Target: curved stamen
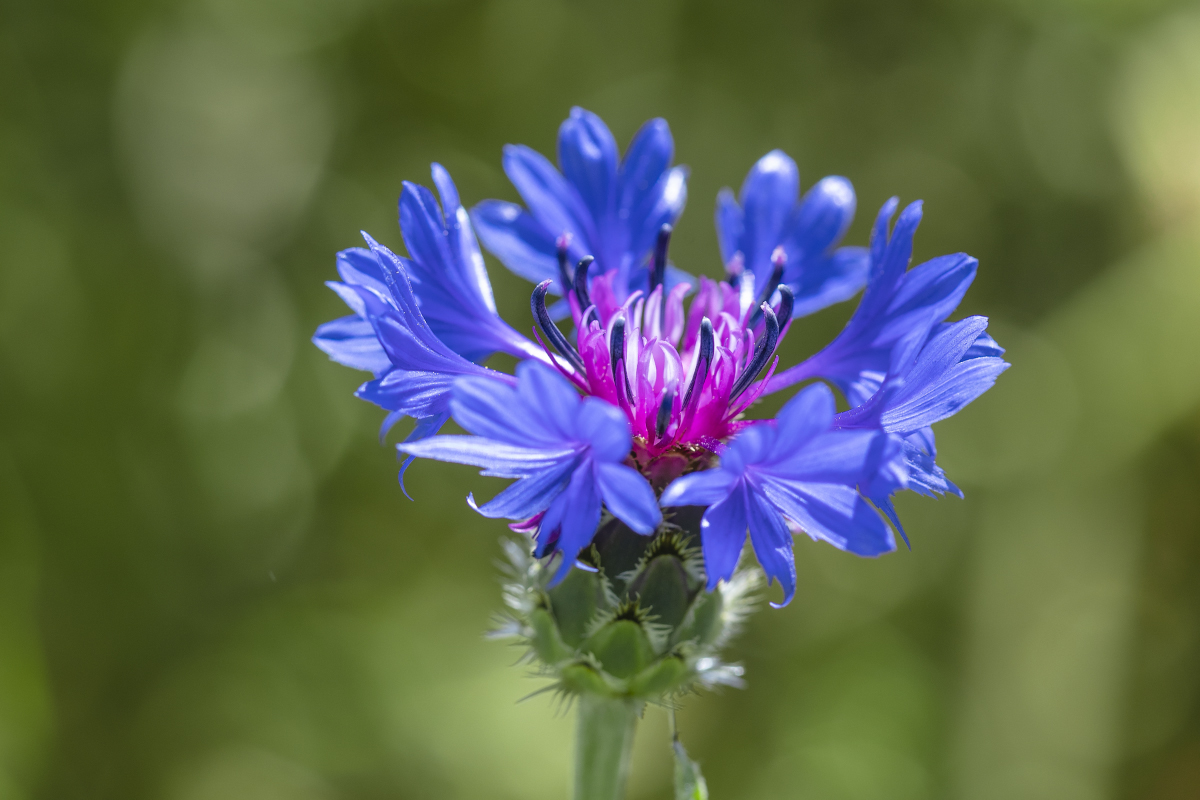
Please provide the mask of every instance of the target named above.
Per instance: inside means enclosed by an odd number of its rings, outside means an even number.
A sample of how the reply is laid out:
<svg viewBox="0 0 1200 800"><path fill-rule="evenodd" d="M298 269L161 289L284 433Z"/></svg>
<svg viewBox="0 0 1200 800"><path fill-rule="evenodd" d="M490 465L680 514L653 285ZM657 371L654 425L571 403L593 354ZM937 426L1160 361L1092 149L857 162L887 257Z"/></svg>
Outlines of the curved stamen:
<svg viewBox="0 0 1200 800"><path fill-rule="evenodd" d="M557 258L561 291L562 296L565 298L572 285L572 279L568 269L568 251L570 240L570 235L564 232L556 241Z"/></svg>
<svg viewBox="0 0 1200 800"><path fill-rule="evenodd" d="M709 368L715 352L715 338L712 324L708 317L704 317L701 322L698 355L692 378L687 389L682 405L682 409L687 409L694 393L699 396L697 389L702 389L708 375Z"/></svg>
<svg viewBox="0 0 1200 800"><path fill-rule="evenodd" d="M667 253L670 239L673 229L670 224L664 223L659 230L653 255L652 268L650 279L649 292L653 292L655 288L665 283L665 272L667 264ZM663 297L665 301L666 292L664 287Z"/></svg>
<svg viewBox="0 0 1200 800"><path fill-rule="evenodd" d="M624 317L619 317L613 321L610 342L610 361L612 368L615 389L618 398L632 402L632 391L625 365L625 333L626 321Z"/></svg>
<svg viewBox="0 0 1200 800"><path fill-rule="evenodd" d="M773 271L759 302L768 302L776 289L782 286L782 277L787 260L786 253L780 245L773 250L771 259L773 267ZM747 325L752 328L757 325L762 316L760 309L756 310Z"/></svg>
<svg viewBox="0 0 1200 800"><path fill-rule="evenodd" d="M666 429L671 417L672 406L675 396L674 392L668 390L663 397L658 410L655 429L657 438L661 439L665 436Z"/></svg>
<svg viewBox="0 0 1200 800"><path fill-rule="evenodd" d="M778 320L775 314L765 301L760 308L766 320L766 328L765 335L756 348L753 358L736 381L730 393L730 402L734 401L750 384L767 363L773 354L778 341L780 328Z"/></svg>
<svg viewBox="0 0 1200 800"><path fill-rule="evenodd" d="M552 280L546 280L536 286L531 297L531 310L536 322L552 345L580 375L585 374L585 368L581 356L551 319L546 307L545 297Z"/></svg>
<svg viewBox="0 0 1200 800"><path fill-rule="evenodd" d="M794 294L790 287L786 284L779 284L778 289L781 296L781 300L779 310L776 314L780 331L782 332L790 320L793 312L794 304Z"/></svg>
<svg viewBox="0 0 1200 800"><path fill-rule="evenodd" d="M591 255L584 257L577 265L574 275L574 291L579 304L580 311L585 312L592 304L588 287L588 277L589 269L594 260ZM586 324L586 320L581 320L581 326Z"/></svg>

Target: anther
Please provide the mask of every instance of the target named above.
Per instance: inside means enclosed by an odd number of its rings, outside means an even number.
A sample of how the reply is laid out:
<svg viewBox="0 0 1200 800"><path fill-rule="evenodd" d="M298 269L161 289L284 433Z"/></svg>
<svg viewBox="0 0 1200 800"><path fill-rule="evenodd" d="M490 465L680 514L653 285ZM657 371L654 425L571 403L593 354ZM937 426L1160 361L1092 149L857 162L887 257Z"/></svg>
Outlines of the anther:
<svg viewBox="0 0 1200 800"><path fill-rule="evenodd" d="M546 280L536 286L531 297L531 309L536 322L552 345L571 365L581 375L585 373L584 364L577 350L573 347L550 317L546 307L545 297L552 281Z"/></svg>
<svg viewBox="0 0 1200 800"><path fill-rule="evenodd" d="M778 342L780 327L777 317L768 304L764 302L761 307L762 312L766 320L766 329L764 338L759 342L751 361L736 381L730 393L730 403L747 389L753 380L767 363L772 355Z"/></svg>
<svg viewBox="0 0 1200 800"><path fill-rule="evenodd" d="M625 333L626 321L624 317L619 317L613 321L610 342L610 362L612 367L615 391L620 399L623 392L626 399L632 403L632 393L627 372L624 366L625 360Z"/></svg>
<svg viewBox="0 0 1200 800"><path fill-rule="evenodd" d="M577 265L574 276L574 291L579 304L579 309L581 313L592 305L588 285L588 275L590 266L595 259L590 255L584 257Z"/></svg>
<svg viewBox="0 0 1200 800"><path fill-rule="evenodd" d="M708 317L704 317L701 322L698 355L694 371L682 404L682 409L687 409L694 393L698 394L697 389L702 389L707 377L715 351L715 339L712 324Z"/></svg>
<svg viewBox="0 0 1200 800"><path fill-rule="evenodd" d="M664 437L671 415L672 407L675 396L674 392L667 391L663 397L659 407L656 422L656 436L660 439Z"/></svg>
<svg viewBox="0 0 1200 800"><path fill-rule="evenodd" d="M563 233L556 241L557 258L559 273L559 277L562 294L565 297L572 285L572 280L568 268L568 250L571 236L567 233Z"/></svg>
<svg viewBox="0 0 1200 800"><path fill-rule="evenodd" d="M659 230L654 251L649 289L650 293L665 282L665 272L667 264L667 253L670 239L673 229L670 224L664 223ZM665 301L665 285L663 297Z"/></svg>

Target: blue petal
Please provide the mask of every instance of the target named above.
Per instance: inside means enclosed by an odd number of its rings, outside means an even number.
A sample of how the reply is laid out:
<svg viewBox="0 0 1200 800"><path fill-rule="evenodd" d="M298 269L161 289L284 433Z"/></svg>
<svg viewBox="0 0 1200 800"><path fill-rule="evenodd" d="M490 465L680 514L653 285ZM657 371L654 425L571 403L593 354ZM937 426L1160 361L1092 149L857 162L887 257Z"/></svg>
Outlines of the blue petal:
<svg viewBox="0 0 1200 800"><path fill-rule="evenodd" d="M385 285L380 288L373 285L363 286L362 284L344 283L333 281L326 281L325 285L329 288L359 317L366 319L367 315L366 307L360 293L360 288L365 288L385 301L391 297L391 289Z"/></svg>
<svg viewBox="0 0 1200 800"><path fill-rule="evenodd" d="M558 139L558 158L562 173L575 187L600 229L613 208L617 177L618 157L617 145L609 129L598 116L575 106L560 127Z"/></svg>
<svg viewBox="0 0 1200 800"><path fill-rule="evenodd" d="M365 314L375 329L378 338L392 363L401 370L439 372L449 375L474 374L504 379L508 377L472 363L445 345L432 331L423 316L405 270L403 260L364 234L377 259L386 272L390 294L386 300L373 290L359 286L348 287L361 298Z"/></svg>
<svg viewBox="0 0 1200 800"><path fill-rule="evenodd" d="M738 475L742 474L750 467L766 460L775 449L778 437L776 427L767 422L756 422L741 430L729 444L721 455L721 468Z"/></svg>
<svg viewBox="0 0 1200 800"><path fill-rule="evenodd" d="M545 428L541 419L522 402L515 388L495 381L483 378L462 378L455 383L450 405L455 421L470 433L516 445L555 448L567 446L569 440L556 431L550 431Z"/></svg>
<svg viewBox="0 0 1200 800"><path fill-rule="evenodd" d="M663 491L659 501L662 506L685 506L690 505L709 506L721 501L727 496L738 479L738 475L721 468L694 472L676 479Z"/></svg>
<svg viewBox="0 0 1200 800"><path fill-rule="evenodd" d="M594 467L598 487L605 504L610 512L638 534L652 535L663 519L653 490L645 477L635 470L622 464L612 463L597 463Z"/></svg>
<svg viewBox="0 0 1200 800"><path fill-rule="evenodd" d="M918 353L907 363L898 360L889 371L900 379L901 384L888 400L894 405L924 391L925 387L937 379L961 360L988 326L988 318L981 316L974 316L955 322L938 325Z"/></svg>
<svg viewBox="0 0 1200 800"><path fill-rule="evenodd" d="M875 280L877 275L882 271L890 237L889 227L891 219L894 215L899 201L898 197L891 197L881 206L872 229L869 245L872 267L868 280Z"/></svg>
<svg viewBox="0 0 1200 800"><path fill-rule="evenodd" d="M935 323L944 319L958 306L974 278L978 267L977 259L962 253L937 257L913 268L896 287L894 294L887 305L886 316L887 322L882 328L879 336L885 338L897 338L918 323L924 323L929 331Z"/></svg>
<svg viewBox="0 0 1200 800"><path fill-rule="evenodd" d="M864 556L874 556L894 550L896 546L891 529L878 513L851 486L823 483L796 484L777 481L764 481L763 486L765 496L783 513L795 522L812 538L823 540L843 550Z"/></svg>
<svg viewBox="0 0 1200 800"><path fill-rule="evenodd" d="M844 247L838 249L828 256L815 258L801 264L802 269L796 278L786 280L794 295L793 320L812 314L829 306L850 299L864 287L869 266L868 250L858 247Z"/></svg>
<svg viewBox="0 0 1200 800"><path fill-rule="evenodd" d="M801 264L808 260L823 257L842 238L852 221L856 206L856 198L850 181L840 176L829 176L821 180L804 195L789 224L789 235L785 247L789 257L789 265L794 262ZM793 280L790 269L785 272L785 278L789 283Z"/></svg>
<svg viewBox="0 0 1200 800"><path fill-rule="evenodd" d="M575 460L565 460L519 480L496 495L493 499L482 506L475 506L478 513L489 518L501 518L517 520L528 519L545 510L567 485L576 465Z"/></svg>
<svg viewBox="0 0 1200 800"><path fill-rule="evenodd" d="M597 462L619 463L628 456L632 443L628 419L622 410L596 397L589 397L584 399L578 415L577 424L577 435L580 440L588 442L591 447L592 456Z"/></svg>
<svg viewBox="0 0 1200 800"><path fill-rule="evenodd" d="M904 438L903 455L908 472L907 488L925 496L934 496L949 492L959 497L963 497L962 491L946 477L945 472L935 463L936 453L934 434L931 428L926 427L913 432Z"/></svg>
<svg viewBox="0 0 1200 800"><path fill-rule="evenodd" d="M658 200L653 194L664 174L670 166L674 149L673 139L668 124L661 117L648 121L640 128L631 141L619 168L617 210L618 216L627 219L634 210L655 205Z"/></svg>
<svg viewBox="0 0 1200 800"><path fill-rule="evenodd" d="M449 414L445 413L417 420L415 426L404 441L413 442L432 436L437 433L449 418ZM409 500L413 499L408 493L404 483L404 476L416 457L408 454L401 465L398 475L398 481L402 491ZM393 412L388 414L381 426L380 435L381 444L389 428L401 417L400 412Z"/></svg>
<svg viewBox="0 0 1200 800"><path fill-rule="evenodd" d="M445 171L435 164L432 170L435 180L456 205L447 205L444 215L432 193L424 187L405 181L399 204L401 228L412 259L402 262L414 286L414 293L429 327L441 341L468 360L480 362L498 350L522 357L535 357L539 349L530 341L516 332L496 314L490 283L466 213L457 203L457 191Z"/></svg>
<svg viewBox="0 0 1200 800"><path fill-rule="evenodd" d="M552 291L563 294L558 278L556 237L547 232L541 223L518 205L498 200L486 200L475 206L471 211L472 220L485 246L513 273L533 283L539 283L548 279L554 280Z"/></svg>
<svg viewBox="0 0 1200 800"><path fill-rule="evenodd" d="M591 216L577 190L565 179L546 158L530 148L520 145L509 145L504 148L503 164L506 173L533 216L554 238L567 233L571 238L571 253L573 258L581 258L593 251L596 235Z"/></svg>
<svg viewBox="0 0 1200 800"><path fill-rule="evenodd" d="M509 478L526 477L573 461L577 456L577 452L567 447L556 451L538 448L524 447L476 436L440 435L417 441L398 444L397 449L401 452L419 457L480 467L486 476Z"/></svg>
<svg viewBox="0 0 1200 800"><path fill-rule="evenodd" d="M448 412L450 393L456 376L440 372L393 369L380 378L365 383L356 390L355 396L388 410L419 418Z"/></svg>
<svg viewBox="0 0 1200 800"><path fill-rule="evenodd" d="M912 235L920 217L919 204L913 203L902 213L891 241L882 252L878 246L878 231L872 244L872 276L861 301L846 327L830 345L805 362L776 375L769 388L774 391L815 375L827 378L842 390L852 406L862 405L877 391L890 368L914 358L934 327L957 307L975 275L977 261L964 253L938 257L905 272L912 246Z"/></svg>
<svg viewBox="0 0 1200 800"><path fill-rule="evenodd" d="M777 580L784 591L784 600L781 604L770 603L777 608L788 605L794 597L796 586L796 575L791 534L784 521L774 507L764 499L748 492L747 502L750 537L757 558L769 580Z"/></svg>
<svg viewBox="0 0 1200 800"><path fill-rule="evenodd" d="M461 374L483 374L483 368L473 364L452 351L436 338L416 313L408 313L395 308L366 289L355 288L368 310L367 316L379 341L392 364L405 371L421 371L438 372L450 376Z"/></svg>
<svg viewBox="0 0 1200 800"><path fill-rule="evenodd" d="M743 231L743 213L731 189L725 188L720 191L718 195L715 214L715 222L721 254L724 265L728 265L739 250Z"/></svg>
<svg viewBox="0 0 1200 800"><path fill-rule="evenodd" d="M963 357L964 360L968 359L991 356L998 357L1003 355L1006 351L991 335L985 331L980 334L971 347Z"/></svg>
<svg viewBox="0 0 1200 800"><path fill-rule="evenodd" d="M370 372L377 375L390 369L391 363L375 335L374 327L366 320L354 315L336 319L319 326L312 339L313 343L333 360L344 365Z"/></svg>
<svg viewBox="0 0 1200 800"><path fill-rule="evenodd" d="M879 455L876 439L887 439L881 432L873 430L836 430L819 434L785 459L761 468L761 472L785 480L804 482L808 481L842 483L853 486L870 477L870 468L879 468L874 461Z"/></svg>
<svg viewBox="0 0 1200 800"><path fill-rule="evenodd" d="M971 317L955 323L941 326L921 351L912 365L892 366L897 379L895 389L884 390L884 398L875 404L880 406L879 418L883 429L900 433L908 433L950 416L992 386L996 377L1009 366L999 358L990 356L962 360L986 327L987 319L983 317Z"/></svg>
<svg viewBox="0 0 1200 800"><path fill-rule="evenodd" d="M776 443L771 456L772 460L780 460L801 451L808 442L819 434L829 429L836 409L833 394L827 386L818 383L804 389L784 405L776 419Z"/></svg>
<svg viewBox="0 0 1200 800"><path fill-rule="evenodd" d="M392 428L402 419L406 418L407 415L399 411L390 411L381 422L379 433L380 445L384 444L386 437ZM449 419L449 415L447 413L444 418ZM418 439L423 437L414 437Z"/></svg>
<svg viewBox="0 0 1200 800"><path fill-rule="evenodd" d="M578 428L578 420L581 398L571 384L558 371L539 362L526 361L517 365L517 398L528 410L531 420L538 426L538 430L527 432L533 436L543 437L547 440L561 440L580 441L582 437Z"/></svg>
<svg viewBox="0 0 1200 800"><path fill-rule="evenodd" d="M387 273L373 252L368 249L355 247L338 252L336 260L338 274L346 284L361 286L372 289L382 296L389 294ZM356 313L361 313L361 309L355 308Z"/></svg>
<svg viewBox="0 0 1200 800"><path fill-rule="evenodd" d="M794 161L780 150L773 150L758 161L747 175L739 195L740 203L743 209L744 228L739 247L745 258L745 267L756 275L756 288L760 291L772 273L771 254L774 249L783 242L786 225L796 204L799 191L799 172Z"/></svg>
<svg viewBox="0 0 1200 800"><path fill-rule="evenodd" d="M578 553L592 541L600 520L601 502L594 474L590 468L582 468L575 471L566 489L553 501L543 517L539 530L539 543L557 529L559 534L555 547L563 559L548 586L554 586L566 576L574 564Z"/></svg>
<svg viewBox="0 0 1200 800"><path fill-rule="evenodd" d="M399 219L406 248L415 264L410 277L417 283L427 283L445 290L460 283L462 276L458 274L445 232L443 216L433 195L427 188L404 180L402 193L399 202Z"/></svg>
<svg viewBox="0 0 1200 800"><path fill-rule="evenodd" d="M726 498L710 506L704 513L701 523L702 548L707 578L707 591L715 591L720 580L729 580L734 573L746 539L748 525L746 492L742 484L738 483Z"/></svg>
<svg viewBox="0 0 1200 800"><path fill-rule="evenodd" d="M662 224L675 224L682 213L687 199L687 189L688 167L676 166L666 171L652 189L643 198L641 204L630 211L628 219L622 223L629 227L627 245L629 259L628 264L634 267L640 266L648 260Z"/></svg>
<svg viewBox="0 0 1200 800"><path fill-rule="evenodd" d="M1010 366L1001 359L994 357L984 357L963 361L943 373L938 379L927 384L921 393L884 412L881 418L885 430L906 433L931 425L956 413L994 385L996 378Z"/></svg>
<svg viewBox="0 0 1200 800"><path fill-rule="evenodd" d="M463 290L480 304L483 310L494 316L497 312L492 289L484 261L473 231L468 213L462 205L456 188L449 174L440 164L434 163L431 168L432 177L441 197L446 233L450 250L453 255L452 263L457 266L457 277L462 283Z"/></svg>

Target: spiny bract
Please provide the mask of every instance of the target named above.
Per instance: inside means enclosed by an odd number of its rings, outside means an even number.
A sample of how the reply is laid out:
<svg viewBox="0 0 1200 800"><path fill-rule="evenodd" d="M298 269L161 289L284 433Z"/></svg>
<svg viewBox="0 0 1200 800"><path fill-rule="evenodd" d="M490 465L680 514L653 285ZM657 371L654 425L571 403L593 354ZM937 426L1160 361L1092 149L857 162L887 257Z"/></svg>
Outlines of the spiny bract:
<svg viewBox="0 0 1200 800"><path fill-rule="evenodd" d="M655 702L693 690L696 686L741 685L742 667L722 662L719 652L740 629L743 618L753 609L763 582L760 570L748 564L714 591L708 592L698 541L699 509L683 508L668 518L652 538L638 535L614 517L603 522L591 546L579 556L581 566L556 585L547 589L550 573L531 554L527 542L505 540L507 583L503 594L508 609L491 635L496 638L514 639L528 647L527 657L536 663L538 674L554 680L547 688L569 696L585 693Z"/></svg>

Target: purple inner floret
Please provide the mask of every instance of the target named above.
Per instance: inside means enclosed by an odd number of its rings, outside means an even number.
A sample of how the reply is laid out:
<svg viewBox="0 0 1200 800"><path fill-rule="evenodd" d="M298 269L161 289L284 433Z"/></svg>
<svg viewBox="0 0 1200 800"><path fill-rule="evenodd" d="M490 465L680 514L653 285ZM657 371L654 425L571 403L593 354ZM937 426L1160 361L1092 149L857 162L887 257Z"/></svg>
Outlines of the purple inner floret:
<svg viewBox="0 0 1200 800"><path fill-rule="evenodd" d="M891 501L897 491L962 494L937 464L933 425L977 398L1008 367L982 316L948 322L974 277L978 262L964 254L940 256L910 269L912 241L922 213L919 201L906 207L889 231L898 201L888 200L875 221L869 248L839 246L855 211L855 192L844 177L823 178L801 197L797 165L781 151L771 151L751 169L738 195L722 190L715 212L725 279L691 278L667 261L672 231L686 199L686 168L671 165L674 144L665 121L653 119L639 130L622 158L606 125L594 115L576 107L559 130L558 167L527 147L507 146L503 165L526 205L486 200L467 213L446 170L432 166L438 194L406 181L400 201L400 222L409 257L400 257L366 237L369 247L338 254L339 282L329 283L354 313L319 327L313 342L338 362L373 373L357 394L388 410L382 433L404 416L416 422L400 450L407 465L416 457L476 465L486 474L516 481L476 510L535 535L537 556L554 559L553 582L563 579L608 513L643 536L659 530L663 507L703 506L700 535L710 590L731 577L748 536L765 573L783 587L785 604L796 591L791 535L798 531L858 555L873 556L896 549L893 527L907 540ZM866 288L856 310L834 342L801 363L778 370L777 349L795 321ZM536 284L530 297L533 340L499 317L474 230L506 267ZM771 421L746 418L760 397L813 379ZM515 377L481 365L497 351L519 358ZM451 416L468 435L435 435ZM827 384L837 388L850 406L840 414Z"/></svg>

